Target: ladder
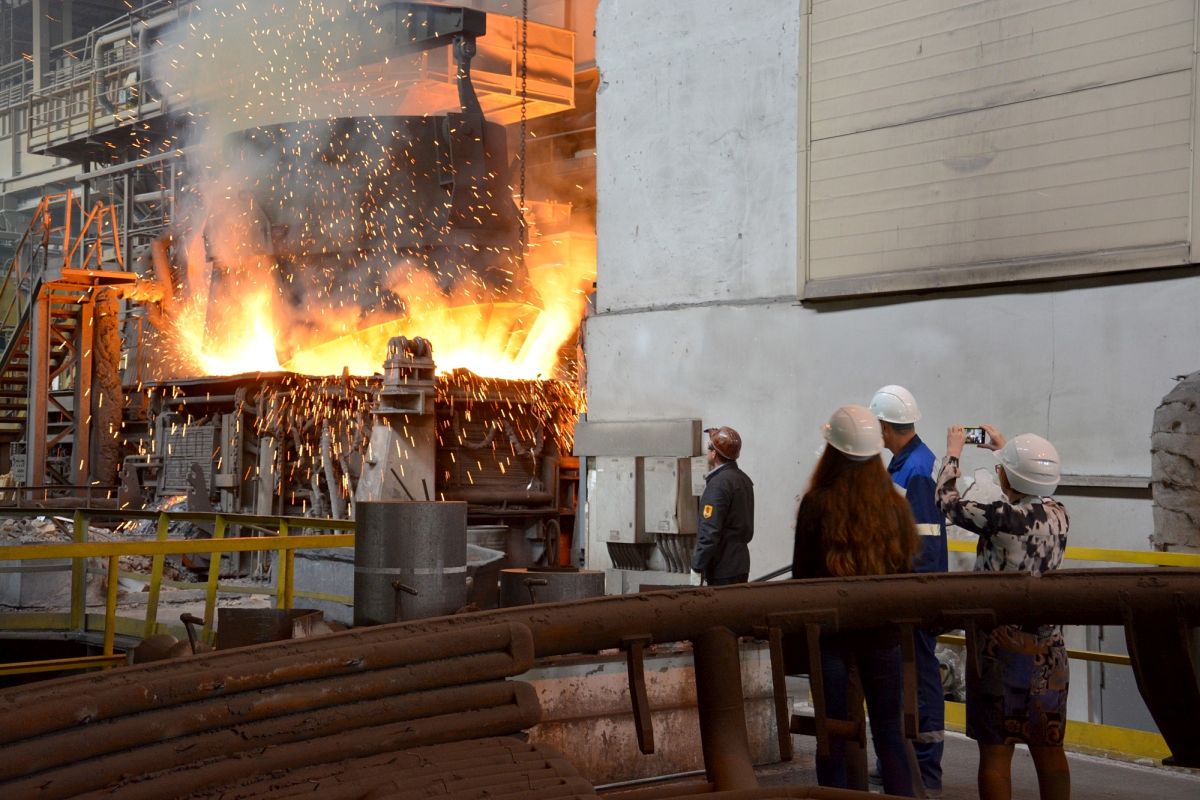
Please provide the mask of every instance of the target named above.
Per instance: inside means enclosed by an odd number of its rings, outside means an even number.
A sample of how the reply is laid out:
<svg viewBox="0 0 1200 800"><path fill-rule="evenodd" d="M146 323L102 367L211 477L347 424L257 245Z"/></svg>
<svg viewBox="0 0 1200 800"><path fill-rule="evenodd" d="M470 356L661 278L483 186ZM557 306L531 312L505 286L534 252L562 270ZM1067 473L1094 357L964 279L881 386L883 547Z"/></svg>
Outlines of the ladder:
<svg viewBox="0 0 1200 800"><path fill-rule="evenodd" d="M93 303L95 292L102 287L133 283L137 275L126 271L114 206L100 200L87 210L70 190L43 197L17 246L0 283L0 444L9 444L14 482L27 486L86 485L90 478L92 404L91 400Z"/></svg>

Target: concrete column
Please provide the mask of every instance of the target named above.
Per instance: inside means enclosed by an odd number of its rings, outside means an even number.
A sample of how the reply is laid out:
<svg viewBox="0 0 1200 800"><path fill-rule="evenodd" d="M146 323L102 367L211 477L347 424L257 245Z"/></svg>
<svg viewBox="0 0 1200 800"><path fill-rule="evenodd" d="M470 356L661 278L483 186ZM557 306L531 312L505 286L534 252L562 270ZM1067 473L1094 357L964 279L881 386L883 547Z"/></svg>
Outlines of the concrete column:
<svg viewBox="0 0 1200 800"><path fill-rule="evenodd" d="M726 627L712 627L694 640L693 645L701 741L707 776L716 792L757 788L759 784L754 772L747 732L744 699L741 682L741 669L737 635Z"/></svg>

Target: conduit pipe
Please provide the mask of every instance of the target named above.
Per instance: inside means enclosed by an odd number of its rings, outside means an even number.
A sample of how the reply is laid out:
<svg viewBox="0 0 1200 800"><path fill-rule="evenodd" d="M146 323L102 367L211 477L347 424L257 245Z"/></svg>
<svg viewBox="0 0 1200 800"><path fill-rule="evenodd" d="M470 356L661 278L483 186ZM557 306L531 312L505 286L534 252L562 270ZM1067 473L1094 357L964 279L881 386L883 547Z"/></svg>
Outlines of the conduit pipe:
<svg viewBox="0 0 1200 800"><path fill-rule="evenodd" d="M474 736L472 723L463 721L484 710L505 709L525 718L520 712L533 709L533 725L537 720L537 697L532 687L525 683L501 681L484 684L461 686L283 716L225 728L193 736L177 737L98 758L81 760L60 769L36 774L4 785L4 792L13 797L46 798L70 798L117 784L123 776L138 775L149 776L166 771L220 761L232 766L241 760L258 761L269 752L280 754L280 767L287 768L311 763L301 752L286 749L288 744L319 746L322 741L366 739L405 727L415 730L439 720L460 737ZM261 750L261 754L249 759L238 759L239 755ZM118 795L125 799L131 788L122 788ZM292 756L301 756L300 761L287 760Z"/></svg>
<svg viewBox="0 0 1200 800"><path fill-rule="evenodd" d="M0 760L0 781L12 779L135 748L149 742L162 741L283 716L342 705L476 682L505 678L524 671L507 653L481 653L425 663L293 683L217 697L181 706L168 706L75 727L60 732L16 742L5 747L5 759Z"/></svg>
<svg viewBox="0 0 1200 800"><path fill-rule="evenodd" d="M755 776L746 727L745 704L741 683L741 669L738 638L727 627L713 627L704 632L693 641L695 676L702 750L708 778L717 790L756 788L759 784Z"/></svg>

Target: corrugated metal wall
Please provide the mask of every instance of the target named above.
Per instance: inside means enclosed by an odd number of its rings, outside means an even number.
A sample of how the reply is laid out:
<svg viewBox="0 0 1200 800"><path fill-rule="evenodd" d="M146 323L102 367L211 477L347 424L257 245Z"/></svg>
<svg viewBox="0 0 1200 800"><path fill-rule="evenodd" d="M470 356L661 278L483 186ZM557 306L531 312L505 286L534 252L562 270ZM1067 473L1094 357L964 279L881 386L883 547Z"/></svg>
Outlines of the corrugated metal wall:
<svg viewBox="0 0 1200 800"><path fill-rule="evenodd" d="M808 39L810 148L807 295L813 296L986 282L1184 263L1189 259L1195 0L983 0L813 0Z"/></svg>

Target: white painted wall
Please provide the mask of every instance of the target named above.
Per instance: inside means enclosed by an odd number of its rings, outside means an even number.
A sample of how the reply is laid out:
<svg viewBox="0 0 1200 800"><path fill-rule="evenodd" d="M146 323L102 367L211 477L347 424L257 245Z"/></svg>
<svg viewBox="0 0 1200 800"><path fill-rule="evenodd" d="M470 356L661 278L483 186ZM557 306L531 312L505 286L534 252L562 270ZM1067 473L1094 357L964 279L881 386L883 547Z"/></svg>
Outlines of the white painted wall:
<svg viewBox="0 0 1200 800"><path fill-rule="evenodd" d="M918 430L939 454L947 424L991 422L1010 434L1032 431L1054 440L1070 474L1149 476L1149 432L1154 409L1177 375L1200 367L1200 285L1193 268L996 289L936 293L812 306L797 303L806 205L805 144L798 132L805 102L800 48L803 0L762 0L749 6L729 0L601 0L597 23L597 59L603 79L598 100L598 313L588 321L589 419L597 421L699 418L707 425L732 425L744 436L742 465L756 482L757 533L751 548L754 575L790 561L794 510L820 448L819 425L842 403L866 403L879 385L898 382L913 390L925 415ZM1146 549L1152 522L1148 500L1061 495L1072 516L1072 544ZM1078 676L1072 716L1084 716L1083 676ZM966 468L990 464L982 452L967 457ZM1159 3L1160 10L1179 10L1180 3Z"/></svg>

